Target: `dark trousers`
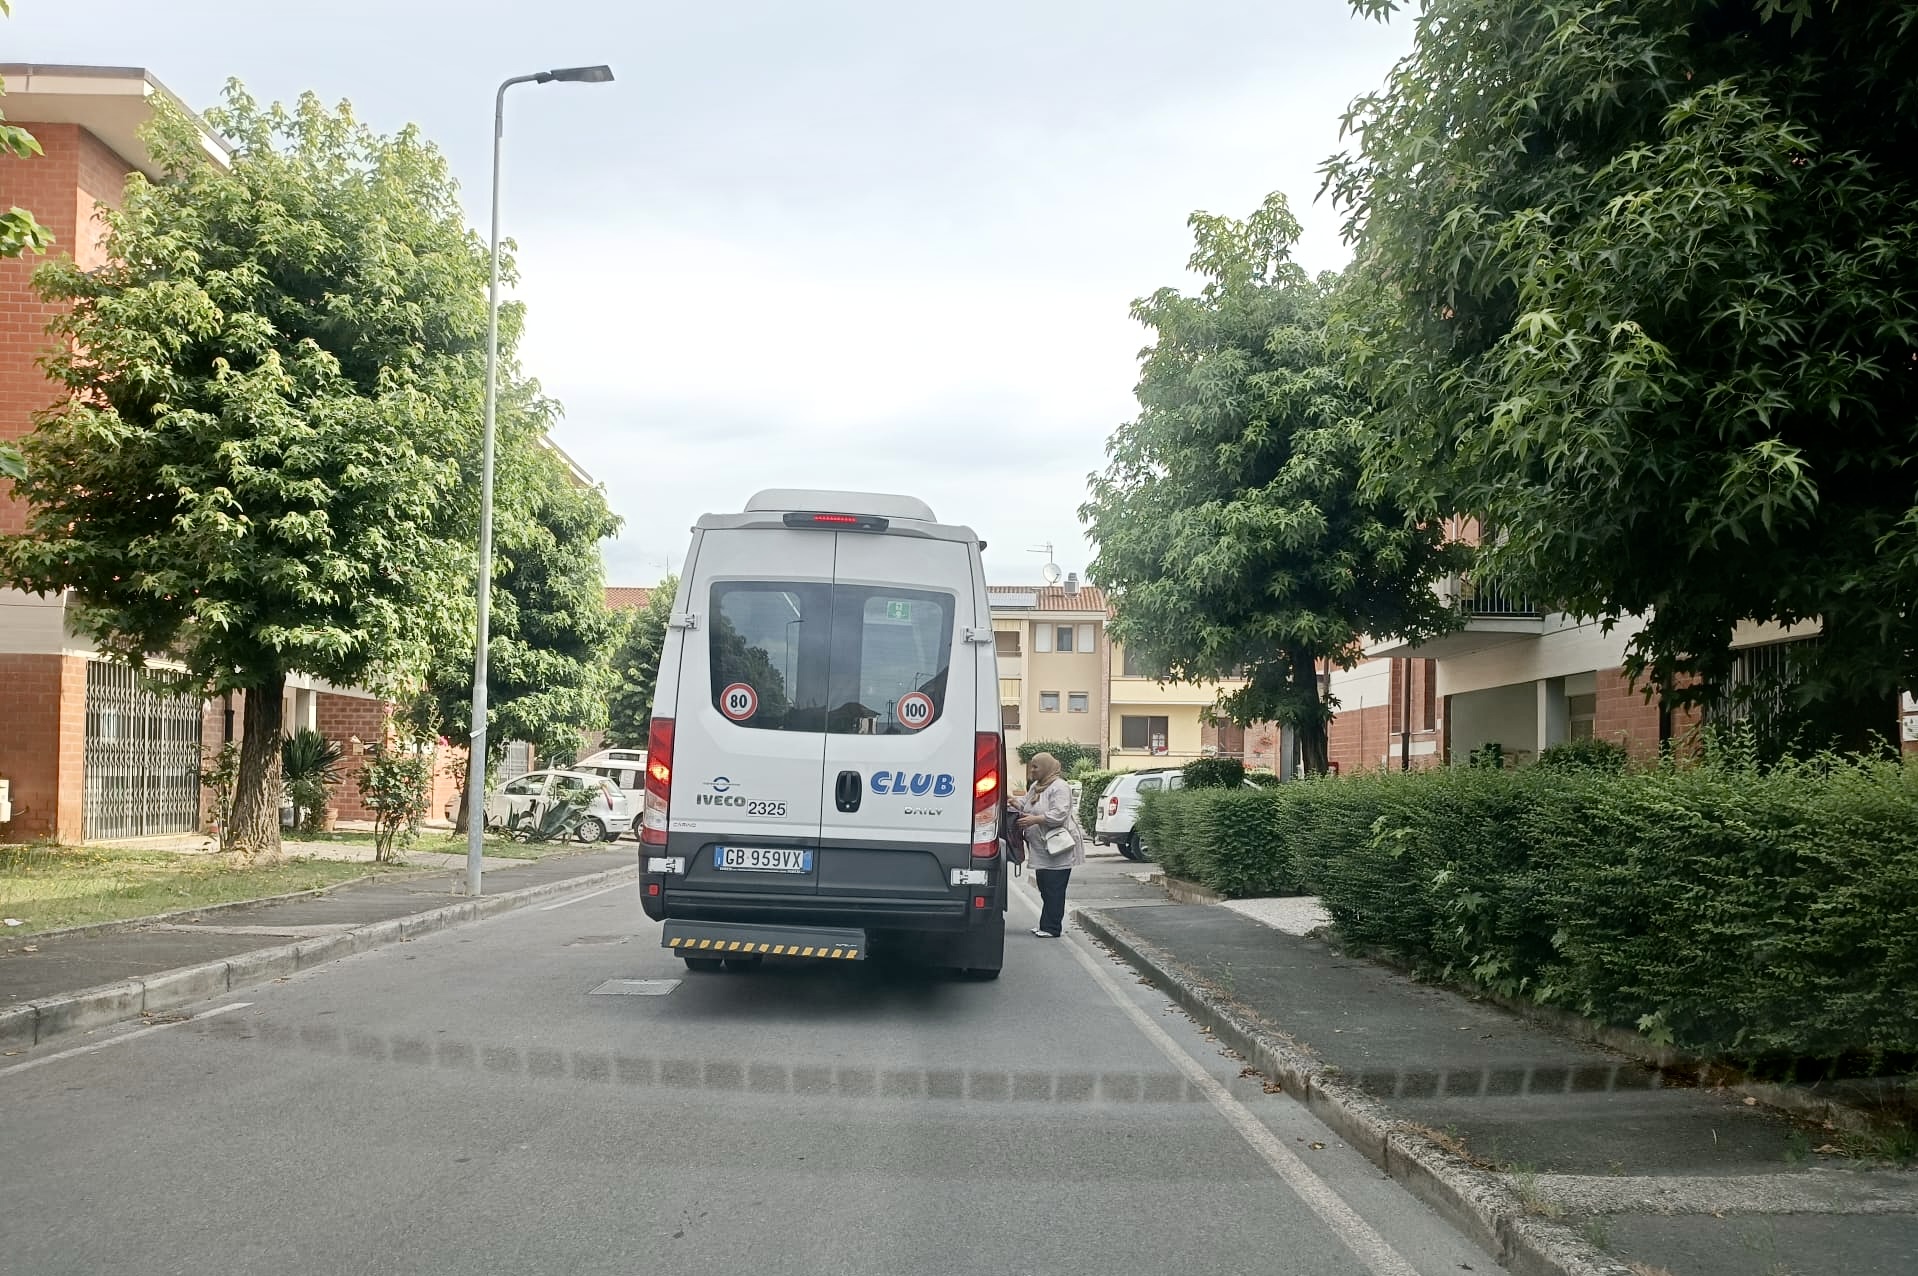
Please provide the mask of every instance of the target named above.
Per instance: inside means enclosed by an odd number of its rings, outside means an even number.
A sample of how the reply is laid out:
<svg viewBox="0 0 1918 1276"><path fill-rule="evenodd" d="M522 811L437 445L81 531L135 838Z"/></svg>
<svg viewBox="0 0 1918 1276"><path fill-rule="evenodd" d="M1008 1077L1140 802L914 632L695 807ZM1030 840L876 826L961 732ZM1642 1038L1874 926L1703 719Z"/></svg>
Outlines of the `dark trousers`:
<svg viewBox="0 0 1918 1276"><path fill-rule="evenodd" d="M1071 869L1035 869L1037 888L1042 900L1042 906L1039 929L1054 934L1062 934L1065 917L1065 901Z"/></svg>

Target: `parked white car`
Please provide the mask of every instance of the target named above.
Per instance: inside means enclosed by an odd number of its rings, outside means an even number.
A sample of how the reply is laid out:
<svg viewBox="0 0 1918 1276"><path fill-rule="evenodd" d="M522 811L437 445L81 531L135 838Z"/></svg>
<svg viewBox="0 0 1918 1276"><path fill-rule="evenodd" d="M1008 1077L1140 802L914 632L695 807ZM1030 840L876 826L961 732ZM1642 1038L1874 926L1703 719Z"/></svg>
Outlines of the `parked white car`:
<svg viewBox="0 0 1918 1276"><path fill-rule="evenodd" d="M1141 796L1145 792L1178 790L1184 787L1184 776L1181 768L1150 768L1123 774L1110 781L1100 798L1095 822L1094 841L1099 844L1115 845L1128 860L1143 861L1151 857L1136 828ZM1247 780L1242 782L1245 788L1259 787Z"/></svg>
<svg viewBox="0 0 1918 1276"><path fill-rule="evenodd" d="M486 822L489 828L506 828L517 820L537 823L558 801L577 802L581 793L590 794L584 805L579 837L590 843L621 836L633 826L634 803L619 787L602 776L579 770L553 770L531 771L496 788L486 801Z"/></svg>
<svg viewBox="0 0 1918 1276"><path fill-rule="evenodd" d="M1149 857L1135 826L1142 792L1181 789L1184 783L1183 772L1175 767L1135 771L1120 775L1110 780L1099 800L1095 824L1094 839L1097 844L1116 846L1127 859L1142 861Z"/></svg>

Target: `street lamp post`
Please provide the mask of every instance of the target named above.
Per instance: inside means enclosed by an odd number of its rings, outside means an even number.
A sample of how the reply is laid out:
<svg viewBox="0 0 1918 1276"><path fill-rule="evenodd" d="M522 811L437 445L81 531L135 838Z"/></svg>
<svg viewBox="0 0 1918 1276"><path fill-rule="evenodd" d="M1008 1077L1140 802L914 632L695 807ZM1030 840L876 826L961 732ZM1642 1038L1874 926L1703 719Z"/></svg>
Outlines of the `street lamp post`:
<svg viewBox="0 0 1918 1276"><path fill-rule="evenodd" d="M505 94L514 84L558 82L603 83L615 78L607 65L555 69L508 78L500 84L496 93L491 178L490 268L483 420L482 485L478 552L477 625L466 794L468 820L467 895L481 894L485 796L488 654L490 607L500 255L500 180Z"/></svg>

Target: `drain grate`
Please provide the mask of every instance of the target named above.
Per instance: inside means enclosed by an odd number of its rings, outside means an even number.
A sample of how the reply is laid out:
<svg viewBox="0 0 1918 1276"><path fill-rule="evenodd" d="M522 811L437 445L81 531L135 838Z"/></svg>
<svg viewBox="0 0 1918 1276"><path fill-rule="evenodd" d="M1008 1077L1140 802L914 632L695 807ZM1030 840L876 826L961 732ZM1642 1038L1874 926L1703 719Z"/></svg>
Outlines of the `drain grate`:
<svg viewBox="0 0 1918 1276"><path fill-rule="evenodd" d="M662 996L669 994L683 982L678 979L609 979L590 991L590 995Z"/></svg>

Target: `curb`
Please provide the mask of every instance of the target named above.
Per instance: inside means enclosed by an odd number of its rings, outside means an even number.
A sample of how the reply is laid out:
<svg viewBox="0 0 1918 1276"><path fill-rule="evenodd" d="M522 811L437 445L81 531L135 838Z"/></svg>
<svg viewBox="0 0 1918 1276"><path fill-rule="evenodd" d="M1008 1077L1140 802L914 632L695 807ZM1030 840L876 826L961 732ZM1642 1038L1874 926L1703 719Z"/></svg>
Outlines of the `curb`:
<svg viewBox="0 0 1918 1276"><path fill-rule="evenodd" d="M1286 1092L1372 1162L1496 1258L1514 1276L1631 1276L1630 1269L1562 1226L1528 1214L1517 1193L1502 1176L1480 1168L1436 1145L1378 1100L1331 1074L1309 1051L1257 1022L1216 990L1185 973L1169 955L1131 933L1106 913L1083 909L1075 914L1085 932L1116 952L1255 1067L1280 1083Z"/></svg>
<svg viewBox="0 0 1918 1276"><path fill-rule="evenodd" d="M269 896L220 903L150 915L34 932L9 933L0 940L11 938L33 943L55 938L77 938L116 933L156 924L164 924L215 915L250 907L322 896L339 889L379 877L389 881L414 880L441 870L422 869L413 872L395 871L369 873L319 887Z"/></svg>
<svg viewBox="0 0 1918 1276"><path fill-rule="evenodd" d="M262 948L210 962L165 971L66 994L44 997L0 1011L0 1047L13 1048L38 1044L65 1033L94 1029L133 1017L156 1014L318 966L344 956L409 940L458 924L510 912L546 898L637 879L637 864L545 883L358 926L338 934Z"/></svg>

